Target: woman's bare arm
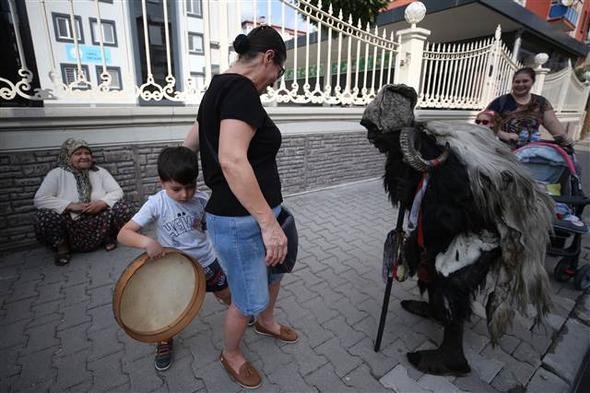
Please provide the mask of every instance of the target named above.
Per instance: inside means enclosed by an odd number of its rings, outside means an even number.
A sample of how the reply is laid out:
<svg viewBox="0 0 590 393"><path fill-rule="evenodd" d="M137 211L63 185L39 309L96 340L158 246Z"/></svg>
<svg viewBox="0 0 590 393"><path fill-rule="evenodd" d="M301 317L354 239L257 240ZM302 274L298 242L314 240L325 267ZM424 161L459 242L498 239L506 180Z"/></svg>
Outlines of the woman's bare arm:
<svg viewBox="0 0 590 393"><path fill-rule="evenodd" d="M514 142L518 142L519 138L517 134L505 132L500 130L496 134L500 140L510 143Z"/></svg>
<svg viewBox="0 0 590 393"><path fill-rule="evenodd" d="M566 133L564 128L561 122L557 118L553 109L544 112L543 117L543 125L553 137L556 142L562 146L572 146L574 143L573 139Z"/></svg>
<svg viewBox="0 0 590 393"><path fill-rule="evenodd" d="M199 151L199 128L198 123L196 120L191 127L184 140L183 145L184 146L190 149L195 152Z"/></svg>
<svg viewBox="0 0 590 393"><path fill-rule="evenodd" d="M542 124L553 137L565 134L565 131L563 126L556 116L555 111L551 109L544 112L543 115Z"/></svg>
<svg viewBox="0 0 590 393"><path fill-rule="evenodd" d="M261 229L263 241L267 251L266 258L267 264L272 265L282 262L286 254L287 246L287 240L285 235L273 214L271 208L265 200L251 165L248 160L247 155L248 148L256 129L243 121L232 119L221 120L219 146L219 162L224 175L232 192L244 207L257 221Z"/></svg>

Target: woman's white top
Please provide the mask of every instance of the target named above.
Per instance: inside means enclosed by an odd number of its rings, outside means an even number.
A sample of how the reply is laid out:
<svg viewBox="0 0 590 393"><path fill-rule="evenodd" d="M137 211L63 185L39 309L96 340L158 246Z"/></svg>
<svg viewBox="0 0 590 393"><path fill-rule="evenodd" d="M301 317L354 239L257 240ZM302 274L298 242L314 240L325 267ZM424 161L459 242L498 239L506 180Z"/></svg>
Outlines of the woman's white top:
<svg viewBox="0 0 590 393"><path fill-rule="evenodd" d="M62 214L68 205L73 202L80 202L75 178L73 174L61 168L53 168L46 176L34 197L34 206L38 209L48 209L53 210L59 214ZM106 169L97 166L98 171L89 171L89 178L92 189L91 196L91 201L103 200L110 208L123 197L123 191L117 182ZM73 218L78 214L72 214Z"/></svg>

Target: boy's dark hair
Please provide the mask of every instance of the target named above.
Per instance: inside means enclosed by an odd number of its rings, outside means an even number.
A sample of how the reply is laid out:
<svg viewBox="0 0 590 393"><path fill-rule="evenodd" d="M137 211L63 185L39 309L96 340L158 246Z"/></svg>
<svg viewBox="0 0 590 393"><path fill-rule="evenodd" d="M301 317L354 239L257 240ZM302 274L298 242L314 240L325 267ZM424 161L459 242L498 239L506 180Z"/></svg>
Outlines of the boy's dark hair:
<svg viewBox="0 0 590 393"><path fill-rule="evenodd" d="M162 182L163 181L175 181L181 184L187 184L194 183L198 176L199 171L197 155L187 147L181 146L176 147L166 147L160 152L157 163L158 174Z"/></svg>

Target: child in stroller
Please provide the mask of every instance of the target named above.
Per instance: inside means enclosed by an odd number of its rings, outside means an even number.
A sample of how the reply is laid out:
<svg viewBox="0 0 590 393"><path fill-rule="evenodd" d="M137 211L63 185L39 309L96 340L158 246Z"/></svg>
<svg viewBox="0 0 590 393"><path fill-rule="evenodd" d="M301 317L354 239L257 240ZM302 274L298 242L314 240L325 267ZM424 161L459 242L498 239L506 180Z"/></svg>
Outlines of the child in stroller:
<svg viewBox="0 0 590 393"><path fill-rule="evenodd" d="M573 150L567 151L553 141L539 141L529 143L513 151L520 161L532 174L537 181L544 186L547 191L556 201L554 231L547 254L562 257L554 268L553 277L560 282L566 282L573 277L575 287L581 291L590 287L590 265L578 266L579 257L581 252L581 237L589 231L587 226L581 219L585 206L590 204L590 198L585 197L580 183ZM565 245L571 237L569 246Z"/></svg>

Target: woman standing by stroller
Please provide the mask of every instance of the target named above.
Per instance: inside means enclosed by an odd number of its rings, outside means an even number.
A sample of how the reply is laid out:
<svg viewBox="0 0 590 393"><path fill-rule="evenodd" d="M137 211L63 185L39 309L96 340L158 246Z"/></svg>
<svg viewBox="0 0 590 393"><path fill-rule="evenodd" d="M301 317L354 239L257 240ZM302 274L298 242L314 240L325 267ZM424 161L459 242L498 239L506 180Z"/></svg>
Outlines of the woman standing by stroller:
<svg viewBox="0 0 590 393"><path fill-rule="evenodd" d="M573 140L567 134L557 118L550 102L543 96L531 93L531 89L535 81L535 72L530 66L516 71L512 80L512 91L495 99L488 105L487 109L493 111L499 115L501 123L497 136L503 141L515 147L531 142L540 140L540 126L545 127L559 145L566 146L573 146Z"/></svg>

